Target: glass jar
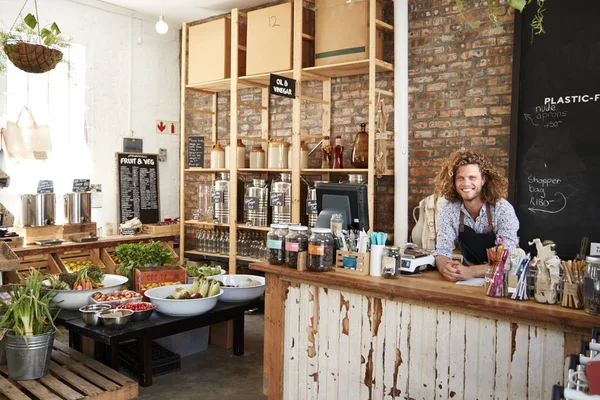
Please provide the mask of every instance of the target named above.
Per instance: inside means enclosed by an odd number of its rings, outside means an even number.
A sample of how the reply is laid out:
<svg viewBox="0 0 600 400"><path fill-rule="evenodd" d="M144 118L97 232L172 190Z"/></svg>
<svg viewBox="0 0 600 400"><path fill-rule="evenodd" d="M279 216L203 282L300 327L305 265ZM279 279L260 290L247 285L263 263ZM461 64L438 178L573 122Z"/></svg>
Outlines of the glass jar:
<svg viewBox="0 0 600 400"><path fill-rule="evenodd" d="M341 232L343 228L343 218L342 214L337 213L333 213L331 217L330 222L330 228L332 232Z"/></svg>
<svg viewBox="0 0 600 400"><path fill-rule="evenodd" d="M369 146L369 137L366 131L366 123L360 124L361 130L356 135L354 139L353 150L352 148L351 164L356 168L368 168Z"/></svg>
<svg viewBox="0 0 600 400"><path fill-rule="evenodd" d="M251 148L249 158L250 168L255 169L261 169L265 168L265 153L261 146L255 146Z"/></svg>
<svg viewBox="0 0 600 400"><path fill-rule="evenodd" d="M306 268L308 244L308 228L305 226L289 226L289 232L285 239L285 262L288 267L302 270Z"/></svg>
<svg viewBox="0 0 600 400"><path fill-rule="evenodd" d="M210 168L215 169L225 168L225 150L221 147L219 143L213 145L210 155Z"/></svg>
<svg viewBox="0 0 600 400"><path fill-rule="evenodd" d="M343 169L343 154L344 148L342 144L342 139L340 135L337 135L335 141L335 145L333 149L333 155L332 168L335 169Z"/></svg>
<svg viewBox="0 0 600 400"><path fill-rule="evenodd" d="M270 227L271 228L267 235L268 261L270 264L277 265L284 265L285 261L285 238L287 234L287 226L282 224L271 224Z"/></svg>
<svg viewBox="0 0 600 400"><path fill-rule="evenodd" d="M332 148L330 144L330 137L326 135L323 139L322 148L322 157L321 168L324 169L329 169L331 166L332 152Z"/></svg>
<svg viewBox="0 0 600 400"><path fill-rule="evenodd" d="M395 246L386 246L383 251L381 264L382 266L382 276L385 278L396 278L400 275L401 257L401 252L399 247Z"/></svg>
<svg viewBox="0 0 600 400"><path fill-rule="evenodd" d="M271 140L268 145L268 169L288 169L288 149L289 143L283 141Z"/></svg>
<svg viewBox="0 0 600 400"><path fill-rule="evenodd" d="M321 272L333 269L334 261L334 241L331 230L327 228L314 228L308 242L308 263L307 267L309 270Z"/></svg>
<svg viewBox="0 0 600 400"><path fill-rule="evenodd" d="M588 256L586 259L586 272L583 281L584 311L590 314L600 315L600 257Z"/></svg>

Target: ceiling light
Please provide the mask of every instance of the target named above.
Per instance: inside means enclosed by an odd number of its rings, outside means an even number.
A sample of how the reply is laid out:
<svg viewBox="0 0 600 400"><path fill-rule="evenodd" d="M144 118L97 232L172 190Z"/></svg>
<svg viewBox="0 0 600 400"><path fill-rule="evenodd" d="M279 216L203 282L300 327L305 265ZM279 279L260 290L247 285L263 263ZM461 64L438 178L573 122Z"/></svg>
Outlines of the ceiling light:
<svg viewBox="0 0 600 400"><path fill-rule="evenodd" d="M169 28L167 23L164 20L164 16L160 15L159 20L156 24L155 27L156 31L160 34L164 34L167 33L168 29Z"/></svg>

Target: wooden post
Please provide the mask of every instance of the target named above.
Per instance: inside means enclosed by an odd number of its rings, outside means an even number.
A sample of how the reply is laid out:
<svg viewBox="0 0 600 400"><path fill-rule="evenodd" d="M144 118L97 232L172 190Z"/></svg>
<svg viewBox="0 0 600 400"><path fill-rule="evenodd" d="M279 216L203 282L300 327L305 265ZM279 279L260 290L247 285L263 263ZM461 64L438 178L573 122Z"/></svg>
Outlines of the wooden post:
<svg viewBox="0 0 600 400"><path fill-rule="evenodd" d="M236 245L237 241L237 174L238 176L237 153L238 119L238 58L239 24L239 10L236 8L232 10L231 33L231 67L230 118L230 183L229 194L230 203L229 218L230 222L229 226L230 236L229 259L229 274L236 274L237 261L236 257L237 251Z"/></svg>
<svg viewBox="0 0 600 400"><path fill-rule="evenodd" d="M293 28L293 76L296 81L296 97L293 101L292 128L292 160L287 161L292 163L292 191L291 218L292 222L296 223L300 222L300 166L301 106L302 78L302 50L303 42L302 38L303 4L303 0L294 0L293 9L293 17L294 21Z"/></svg>
<svg viewBox="0 0 600 400"><path fill-rule="evenodd" d="M283 352L285 303L287 283L281 280L277 274L266 273L265 298L264 331L264 371L263 390L270 400L274 400L281 399L283 395Z"/></svg>
<svg viewBox="0 0 600 400"><path fill-rule="evenodd" d="M369 100L368 135L369 139L368 164L368 202L369 222L370 230L374 231L374 210L375 188L375 176L374 172L375 160L375 126L376 104L376 95L375 91L376 81L376 48L377 44L376 37L376 14L377 0L370 0L369 13Z"/></svg>
<svg viewBox="0 0 600 400"><path fill-rule="evenodd" d="M186 153L186 115L185 108L186 102L187 62L187 45L188 27L185 21L182 25L182 41L181 64L181 90L180 123L180 252L181 256L180 259L183 260L185 252L185 175Z"/></svg>

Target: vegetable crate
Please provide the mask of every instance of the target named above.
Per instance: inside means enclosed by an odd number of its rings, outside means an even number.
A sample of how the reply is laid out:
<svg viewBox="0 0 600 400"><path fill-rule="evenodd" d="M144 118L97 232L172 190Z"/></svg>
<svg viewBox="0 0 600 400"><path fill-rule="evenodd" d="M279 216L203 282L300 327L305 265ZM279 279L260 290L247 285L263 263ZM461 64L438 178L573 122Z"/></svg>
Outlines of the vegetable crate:
<svg viewBox="0 0 600 400"><path fill-rule="evenodd" d="M155 267L137 268L133 270L133 289L139 293L143 294L152 284L157 284L154 287L162 286L163 283L176 284L187 284L188 279L187 274L187 269L180 267L164 267Z"/></svg>
<svg viewBox="0 0 600 400"><path fill-rule="evenodd" d="M0 271L13 271L18 269L20 264L20 260L8 245L8 244L4 242L0 242Z"/></svg>
<svg viewBox="0 0 600 400"><path fill-rule="evenodd" d="M336 255L335 272L349 275L362 276L369 275L370 267L370 253L362 253L345 251L337 250Z"/></svg>
<svg viewBox="0 0 600 400"><path fill-rule="evenodd" d="M11 237L4 237L0 238L0 241L5 243L11 248L22 248L24 244L24 238L21 236L15 236Z"/></svg>
<svg viewBox="0 0 600 400"><path fill-rule="evenodd" d="M169 250L173 258L174 263L176 263L179 261L179 257L175 250L174 250L172 242L162 242L161 240L160 244L168 250Z"/></svg>
<svg viewBox="0 0 600 400"><path fill-rule="evenodd" d="M73 241L73 237L84 236L95 236L97 227L96 222L86 222L88 223L72 224L65 224L63 227L63 239L66 241Z"/></svg>
<svg viewBox="0 0 600 400"><path fill-rule="evenodd" d="M8 283L23 283L22 279L17 275L17 271L23 279L28 278L30 269L36 269L40 271L40 273L44 275L49 274L58 274L63 271L61 270L52 254L43 254L45 255L26 256L20 258L20 264L17 270L6 272Z"/></svg>
<svg viewBox="0 0 600 400"><path fill-rule="evenodd" d="M102 262L106 268L106 273L114 274L119 266L120 262L117 257L113 255L114 247L110 248L104 248L100 249L100 258Z"/></svg>
<svg viewBox="0 0 600 400"><path fill-rule="evenodd" d="M106 272L106 267L95 250L91 249L68 251L61 253L53 253L55 260L61 271L74 272L88 265L93 264L97 266Z"/></svg>

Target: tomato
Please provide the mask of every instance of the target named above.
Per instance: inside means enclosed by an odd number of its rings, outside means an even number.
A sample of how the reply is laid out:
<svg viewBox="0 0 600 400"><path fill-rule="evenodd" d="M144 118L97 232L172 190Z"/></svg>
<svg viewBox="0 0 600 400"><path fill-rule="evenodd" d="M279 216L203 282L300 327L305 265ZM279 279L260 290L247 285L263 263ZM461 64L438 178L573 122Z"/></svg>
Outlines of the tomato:
<svg viewBox="0 0 600 400"><path fill-rule="evenodd" d="M134 311L144 311L156 308L153 304L147 303L131 303L129 304L125 304L118 307L120 309L126 309Z"/></svg>

